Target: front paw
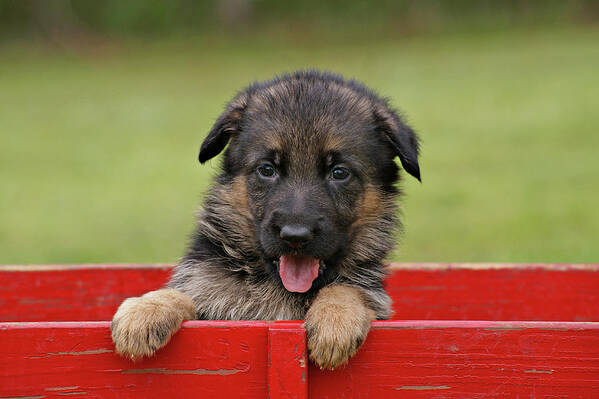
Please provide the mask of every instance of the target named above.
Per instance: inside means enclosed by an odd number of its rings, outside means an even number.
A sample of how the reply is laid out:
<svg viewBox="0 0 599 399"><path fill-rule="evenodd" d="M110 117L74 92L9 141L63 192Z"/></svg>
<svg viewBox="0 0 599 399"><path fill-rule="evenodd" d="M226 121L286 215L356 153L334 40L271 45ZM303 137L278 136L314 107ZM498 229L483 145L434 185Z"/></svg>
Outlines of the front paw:
<svg viewBox="0 0 599 399"><path fill-rule="evenodd" d="M370 322L374 317L373 311L365 306L357 288L346 286L331 286L323 289L306 314L305 327L307 335L307 343L310 359L316 363L320 368L333 369L346 363L357 351L365 339L370 328Z"/></svg>
<svg viewBox="0 0 599 399"><path fill-rule="evenodd" d="M193 319L195 315L194 307L190 298L175 289L163 289L156 291L150 292L140 297L129 298L122 303L116 313L111 324L112 338L118 353L135 361L145 356L152 356L156 350L164 346L179 328L183 320Z"/></svg>

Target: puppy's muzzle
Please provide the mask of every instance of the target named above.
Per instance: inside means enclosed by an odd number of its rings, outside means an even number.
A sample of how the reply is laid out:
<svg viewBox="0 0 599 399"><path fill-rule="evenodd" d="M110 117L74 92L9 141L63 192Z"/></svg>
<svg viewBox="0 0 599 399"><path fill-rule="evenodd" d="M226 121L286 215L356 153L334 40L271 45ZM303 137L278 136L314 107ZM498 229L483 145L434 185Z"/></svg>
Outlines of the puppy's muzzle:
<svg viewBox="0 0 599 399"><path fill-rule="evenodd" d="M298 248L309 244L317 235L320 230L318 217L312 217L305 213L295 213L282 210L278 210L273 213L272 218L270 223L274 233L286 244L293 248Z"/></svg>
<svg viewBox="0 0 599 399"><path fill-rule="evenodd" d="M313 239L313 234L312 230L309 226L302 224L288 224L281 227L280 234L279 233L280 238L292 248L297 248L309 242Z"/></svg>

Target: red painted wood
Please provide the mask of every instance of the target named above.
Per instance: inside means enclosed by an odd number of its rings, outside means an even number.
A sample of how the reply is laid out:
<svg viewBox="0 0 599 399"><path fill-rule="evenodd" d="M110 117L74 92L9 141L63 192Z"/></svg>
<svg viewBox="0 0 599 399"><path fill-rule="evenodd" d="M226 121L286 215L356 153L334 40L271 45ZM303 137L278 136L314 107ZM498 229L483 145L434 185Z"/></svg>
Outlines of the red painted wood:
<svg viewBox="0 0 599 399"><path fill-rule="evenodd" d="M599 265L500 264L394 264L386 287L394 303L394 319L498 320L534 320L599 321ZM71 266L0 266L0 321L65 321L110 320L122 300L159 288L168 280L170 269L165 265L77 265Z"/></svg>
<svg viewBox="0 0 599 399"><path fill-rule="evenodd" d="M268 335L269 345L268 352L269 356L268 365L268 398L273 399L281 399L285 398L294 399L304 399L308 398L308 365L305 330L297 322L289 323L279 322L270 326Z"/></svg>
<svg viewBox="0 0 599 399"><path fill-rule="evenodd" d="M407 265L397 264L392 267L393 272L386 281L386 289L393 300L394 312L393 319L460 320L518 320L599 321L599 265L546 265L538 264L526 265L492 265L488 268L482 268L486 265L419 264Z"/></svg>
<svg viewBox="0 0 599 399"><path fill-rule="evenodd" d="M135 364L114 354L108 322L80 323L0 323L0 397L29 397L60 398L66 395L108 398L257 398L266 398L267 348L267 324L262 322L234 322L222 323L200 322L189 323L153 358Z"/></svg>
<svg viewBox="0 0 599 399"><path fill-rule="evenodd" d="M309 367L309 398L374 398L397 397L424 398L592 398L599 397L599 323L435 321L375 321L366 342L348 365L331 372ZM225 398L232 397L265 398L269 380L273 382L273 372L268 369L269 335L289 334L281 339L297 343L301 322L274 323L260 322L186 322L167 347L159 351L155 358L134 364L114 355L107 322L93 323L1 323L0 331L0 397L62 397L67 394L95 397L142 397L149 398L180 397ZM284 364L285 353L281 353L275 364ZM270 340L271 368L274 345ZM290 347L283 344L281 349L290 354ZM288 362L297 371L298 362ZM298 373L288 374L296 382ZM291 350L292 355L303 352ZM288 375L285 370L279 376Z"/></svg>
<svg viewBox="0 0 599 399"><path fill-rule="evenodd" d="M357 354L345 368L329 372L310 365L309 398L379 398L396 397L419 398L599 398L599 323L560 323L449 322L379 322Z"/></svg>
<svg viewBox="0 0 599 399"><path fill-rule="evenodd" d="M375 322L367 341L347 367L330 372L309 367L309 384L301 361L306 355L304 334L299 322L189 322L155 358L133 364L114 355L107 322L65 323L0 323L0 397L61 397L66 395L96 397L265 397L397 397L449 398L558 397L599 397L599 323L543 322L520 322L507 320L599 321L599 265L397 264L387 282L387 288L394 301L395 318L440 320ZM109 320L122 300L161 287L168 279L170 268L164 265L75 265L65 266L0 267L0 320ZM442 319L485 319L505 321L446 321Z"/></svg>
<svg viewBox="0 0 599 399"><path fill-rule="evenodd" d="M71 266L28 266L18 267L0 266L0 321L78 321L111 320L121 302L128 297L141 295L164 285L170 276L171 267L167 265L75 265Z"/></svg>

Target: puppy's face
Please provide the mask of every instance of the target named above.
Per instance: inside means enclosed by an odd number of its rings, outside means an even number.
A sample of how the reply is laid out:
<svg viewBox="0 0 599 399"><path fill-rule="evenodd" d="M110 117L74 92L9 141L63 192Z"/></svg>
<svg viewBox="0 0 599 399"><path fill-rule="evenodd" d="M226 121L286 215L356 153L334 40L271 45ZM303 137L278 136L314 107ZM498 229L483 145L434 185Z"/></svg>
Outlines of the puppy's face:
<svg viewBox="0 0 599 399"><path fill-rule="evenodd" d="M232 181L242 181L246 188L248 208L253 220L255 239L263 256L264 267L291 292L304 292L321 287L335 278L337 266L347 254L350 243L355 240L359 225L367 218L377 218L384 197L394 194L394 183L397 179L397 167L394 161L399 140L391 125L401 123L382 101L360 86L355 87L319 75L320 79L292 78L252 87L237 97L219 121L203 145L200 160L220 151L213 146L225 146L230 137L224 163L225 176ZM413 173L419 177L415 146L414 159L405 159ZM416 144L413 132L409 130L405 139Z"/></svg>

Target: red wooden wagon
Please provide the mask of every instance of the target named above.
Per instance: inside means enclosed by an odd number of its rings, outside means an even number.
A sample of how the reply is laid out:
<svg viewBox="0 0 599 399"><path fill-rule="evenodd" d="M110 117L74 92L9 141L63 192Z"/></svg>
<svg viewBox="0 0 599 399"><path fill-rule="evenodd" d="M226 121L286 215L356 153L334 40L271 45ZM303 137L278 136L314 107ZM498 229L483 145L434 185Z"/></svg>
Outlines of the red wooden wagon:
<svg viewBox="0 0 599 399"><path fill-rule="evenodd" d="M126 297L139 295L162 286L169 276L169 265L0 266L0 398L118 397L123 398L205 397L232 398L378 398L391 397L458 398L599 398L599 265L495 264L394 264L386 287L394 302L395 320L375 322L365 344L347 366L334 371L322 371L307 361L304 331L301 322L224 322L202 321L185 322L182 330L154 357L134 364L114 354L108 324L119 303Z"/></svg>

